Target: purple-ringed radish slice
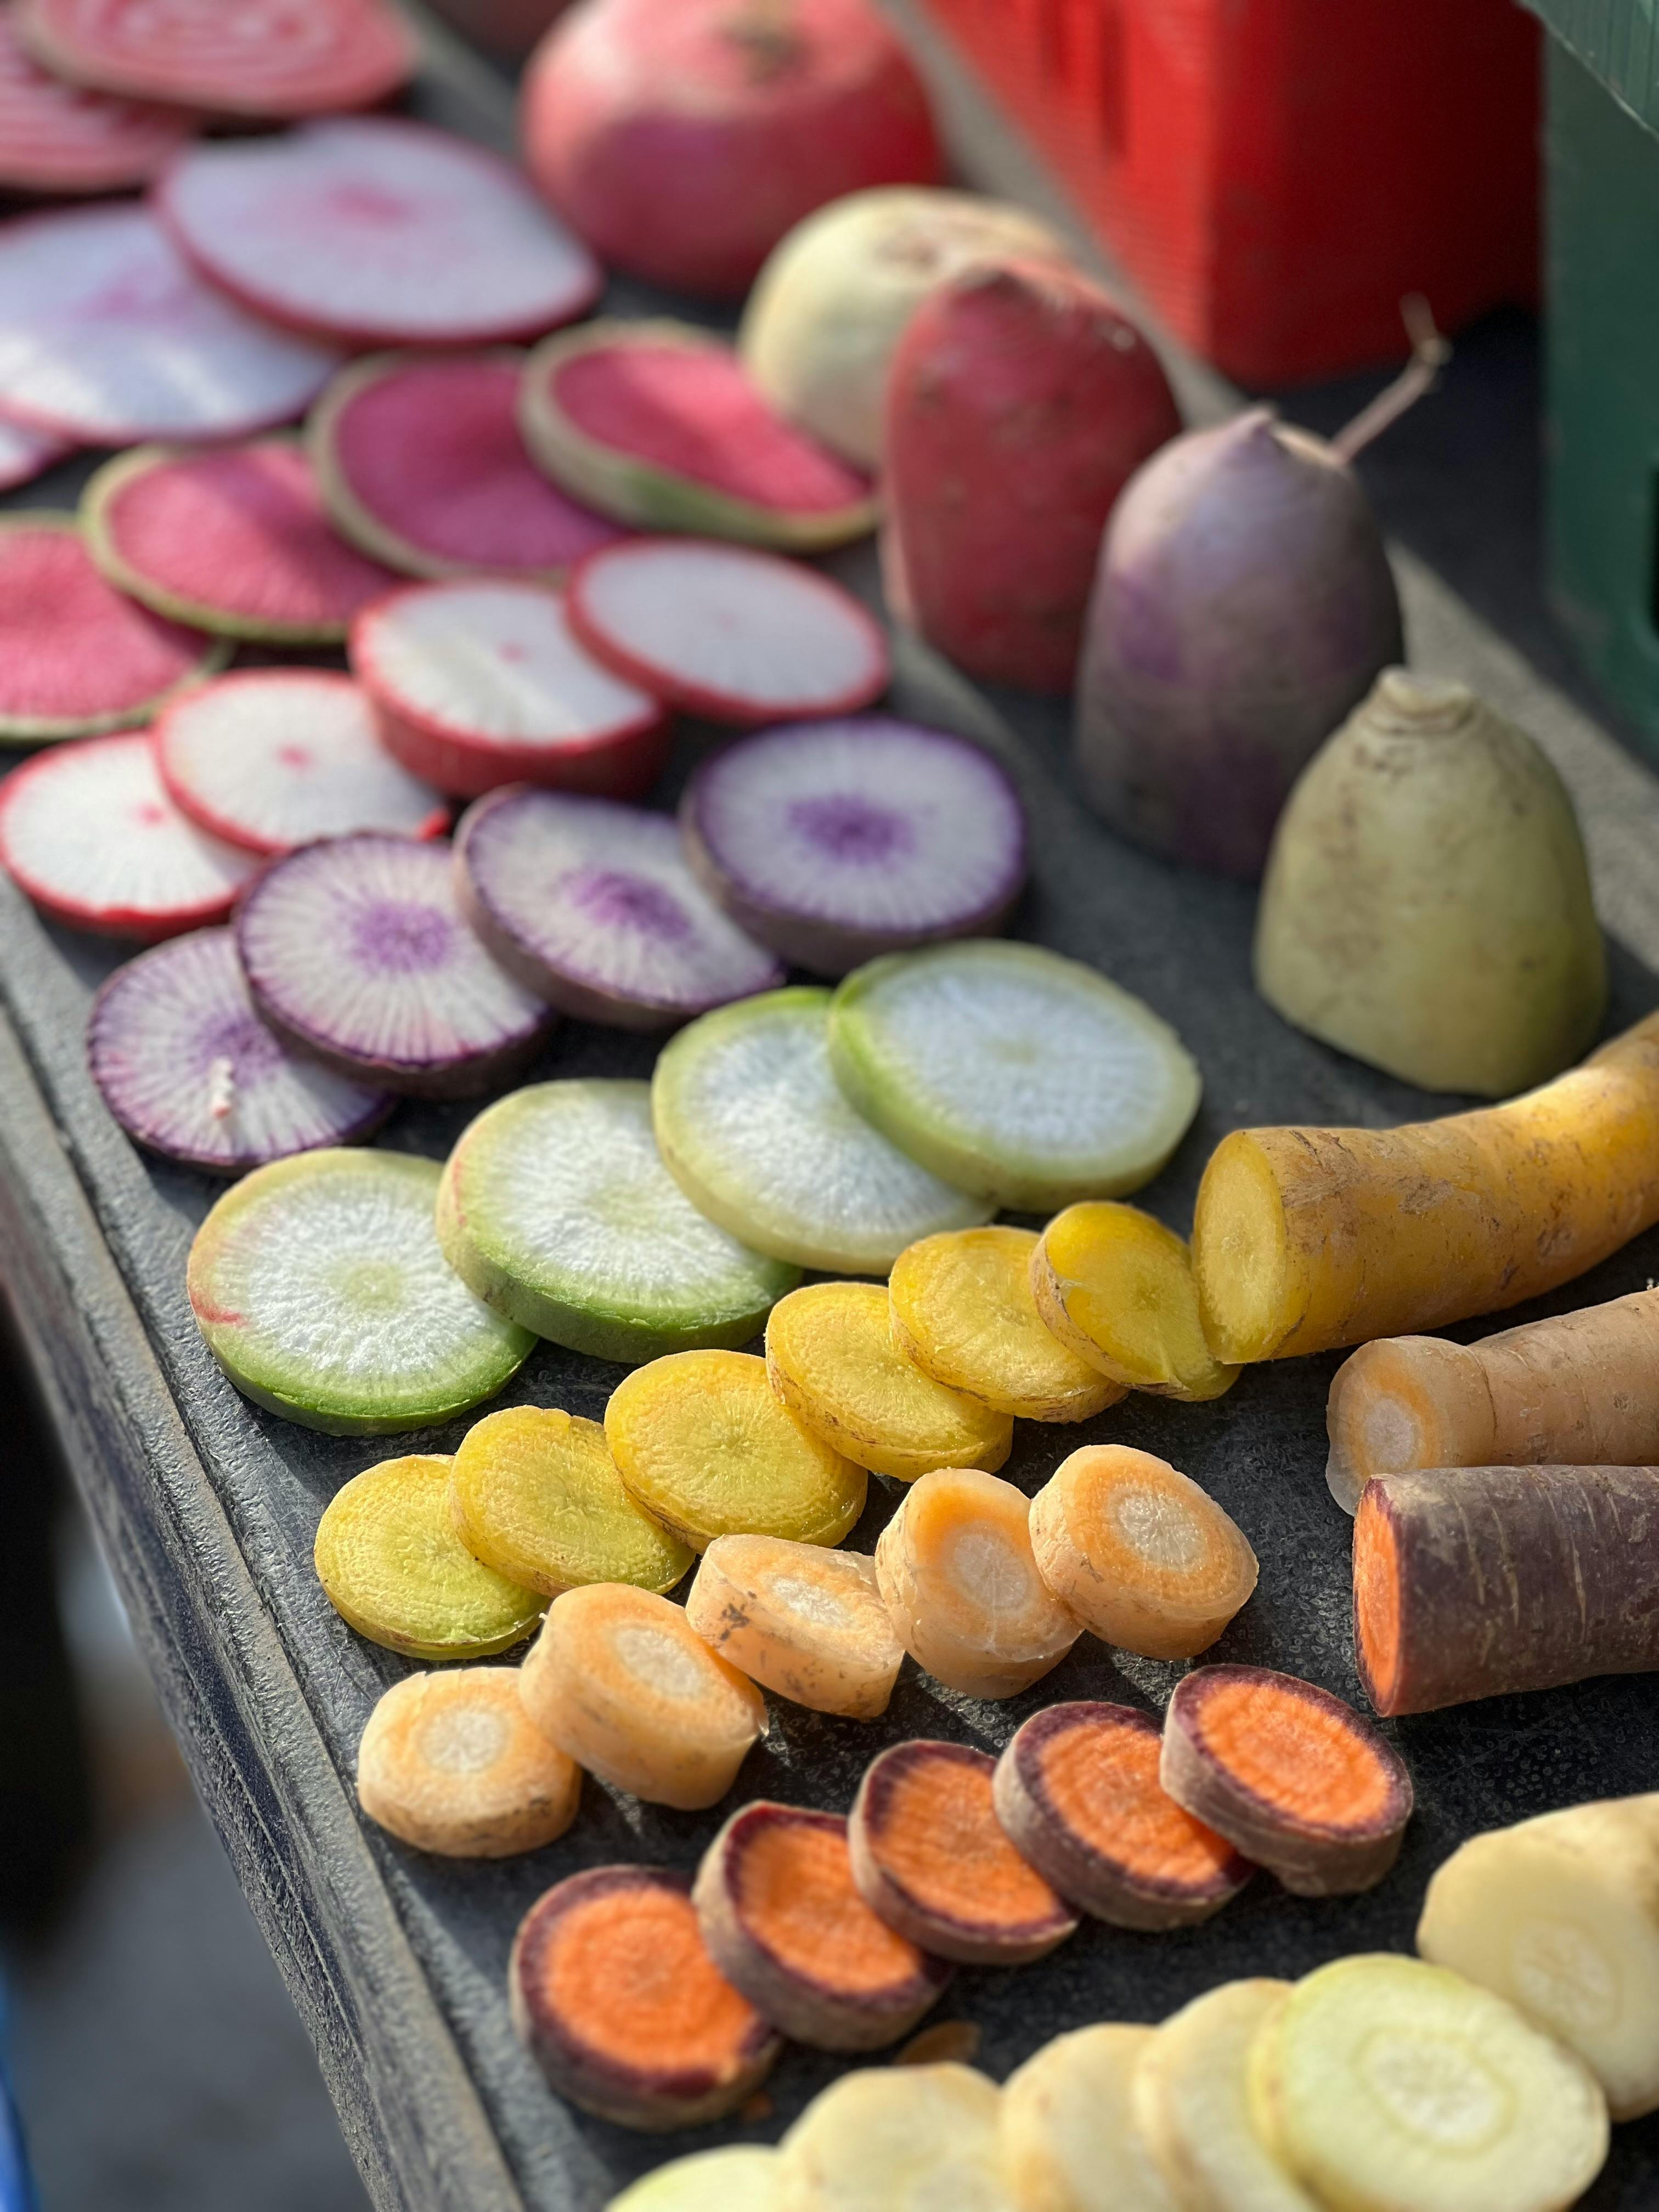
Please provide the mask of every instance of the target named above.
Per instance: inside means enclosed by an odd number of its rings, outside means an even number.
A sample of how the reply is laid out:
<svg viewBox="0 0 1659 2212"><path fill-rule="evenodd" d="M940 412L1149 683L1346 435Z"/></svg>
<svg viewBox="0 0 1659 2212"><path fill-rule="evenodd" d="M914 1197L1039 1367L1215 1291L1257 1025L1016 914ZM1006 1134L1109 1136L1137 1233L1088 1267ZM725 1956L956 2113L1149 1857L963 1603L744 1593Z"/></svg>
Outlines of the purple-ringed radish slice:
<svg viewBox="0 0 1659 2212"><path fill-rule="evenodd" d="M500 789L471 806L458 828L455 842L458 896L469 921L499 962L546 1000L574 1017L641 1030L667 1027L720 1005L781 985L783 963L746 935L709 900L690 871L671 817L604 799L520 787Z"/></svg>
<svg viewBox="0 0 1659 2212"><path fill-rule="evenodd" d="M691 865L712 896L740 927L799 966L836 978L876 956L947 938L990 934L1001 927L1018 897L1026 873L1026 833L1022 807L1008 775L981 748L943 732L879 717L785 726L740 739L706 759L694 773L680 805L680 822Z"/></svg>
<svg viewBox="0 0 1659 2212"><path fill-rule="evenodd" d="M151 1152L212 1173L234 1175L299 1152L353 1142L371 1133L397 1103L391 1095L365 1089L288 1053L254 1012L229 928L197 931L143 952L110 975L97 995L88 1024L88 1052L92 1074L112 1115L131 1137Z"/></svg>
<svg viewBox="0 0 1659 2212"><path fill-rule="evenodd" d="M112 192L147 183L199 128L198 118L180 110L105 96L68 84L37 63L18 37L16 7L0 8L0 191L53 194Z"/></svg>
<svg viewBox="0 0 1659 2212"><path fill-rule="evenodd" d="M12 490L29 482L76 450L73 441L14 420L0 419L0 491Z"/></svg>
<svg viewBox="0 0 1659 2212"><path fill-rule="evenodd" d="M510 1080L532 1061L552 1028L553 1012L497 966L465 922L454 897L450 852L447 843L362 833L308 845L271 863L245 896L236 917L238 947L257 1008L286 1042L348 1076L416 1096L473 1097Z"/></svg>

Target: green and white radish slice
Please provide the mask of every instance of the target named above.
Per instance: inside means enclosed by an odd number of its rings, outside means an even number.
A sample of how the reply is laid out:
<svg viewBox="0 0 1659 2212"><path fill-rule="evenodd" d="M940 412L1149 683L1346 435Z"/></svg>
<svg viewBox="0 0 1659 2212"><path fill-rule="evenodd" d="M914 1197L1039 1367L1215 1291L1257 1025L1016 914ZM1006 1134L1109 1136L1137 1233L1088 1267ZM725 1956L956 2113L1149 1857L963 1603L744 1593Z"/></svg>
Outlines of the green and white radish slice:
<svg viewBox="0 0 1659 2212"><path fill-rule="evenodd" d="M702 1016L674 1037L659 1058L651 1092L656 1136L665 1164L695 1206L756 1249L805 1267L852 1273L884 1273L902 1250L924 1235L982 1223L990 1212L902 1153L848 1103L832 1074L828 1046L830 993L809 988L768 993Z"/></svg>
<svg viewBox="0 0 1659 2212"><path fill-rule="evenodd" d="M834 1073L851 1103L909 1157L959 1189L1000 1206L1047 1212L1086 1198L1115 1196L1139 1188L1164 1165L1195 1115L1201 1091L1200 1071L1174 1031L1141 1001L1090 968L1035 945L976 939L875 960L848 978L836 993L828 1036Z"/></svg>
<svg viewBox="0 0 1659 2212"><path fill-rule="evenodd" d="M658 2168L611 2200L605 2212L776 2212L778 2153L768 2146L739 2144L696 2153Z"/></svg>
<svg viewBox="0 0 1659 2212"><path fill-rule="evenodd" d="M534 1342L531 1333L493 1314L447 1266L432 1223L441 1172L435 1162L398 1153L328 1148L258 1169L216 1202L198 1231L190 1254L186 1286L204 1339L234 1384L258 1404L306 1426L336 1434L386 1434L439 1424L497 1394L522 1363Z"/></svg>
<svg viewBox="0 0 1659 2212"><path fill-rule="evenodd" d="M613 1361L637 1363L690 1348L742 1346L758 1334L772 1305L797 1283L798 1270L751 1250L696 1210L663 1165L653 1133L649 1085L640 1081L571 1080L524 1088L485 1109L463 1134L446 1167L437 1203L437 1233L445 1255L464 1280L498 1313L568 1348Z"/></svg>

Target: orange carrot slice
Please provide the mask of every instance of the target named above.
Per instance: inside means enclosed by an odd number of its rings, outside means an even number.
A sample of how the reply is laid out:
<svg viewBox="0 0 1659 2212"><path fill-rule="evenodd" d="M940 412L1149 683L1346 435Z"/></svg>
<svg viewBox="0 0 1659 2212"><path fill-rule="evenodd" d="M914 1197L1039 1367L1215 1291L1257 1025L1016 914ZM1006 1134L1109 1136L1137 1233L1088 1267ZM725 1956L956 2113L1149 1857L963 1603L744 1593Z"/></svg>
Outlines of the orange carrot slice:
<svg viewBox="0 0 1659 2212"><path fill-rule="evenodd" d="M477 1667L412 1675L394 1685L378 1700L359 1744L356 1791L363 1813L400 1839L428 1852L453 1857L500 1857L540 1847L562 1835L576 1814L580 1787L580 1768L532 1725L520 1698L517 1669Z"/></svg>
<svg viewBox="0 0 1659 2212"><path fill-rule="evenodd" d="M879 1589L873 1560L866 1556L769 1536L733 1534L716 1538L703 1556L686 1601L686 1619L701 1637L752 1680L812 1710L868 1720L884 1713L904 1656Z"/></svg>

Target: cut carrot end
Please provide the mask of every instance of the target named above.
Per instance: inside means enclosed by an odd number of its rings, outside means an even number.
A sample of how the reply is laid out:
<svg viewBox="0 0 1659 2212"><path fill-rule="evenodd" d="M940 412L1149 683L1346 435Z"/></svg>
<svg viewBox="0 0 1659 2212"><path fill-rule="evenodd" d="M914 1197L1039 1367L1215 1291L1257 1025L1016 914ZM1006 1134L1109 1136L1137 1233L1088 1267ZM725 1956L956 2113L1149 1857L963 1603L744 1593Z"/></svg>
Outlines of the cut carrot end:
<svg viewBox="0 0 1659 2212"><path fill-rule="evenodd" d="M1356 1516L1352 1558L1354 1622L1357 1659L1363 1686L1376 1711L1386 1717L1394 1711L1399 1696L1402 1636L1403 1586L1396 1528L1389 1511L1386 1492L1371 1485L1361 1493Z"/></svg>
<svg viewBox="0 0 1659 2212"><path fill-rule="evenodd" d="M1196 1202L1192 1246L1201 1328L1211 1354L1219 1362L1235 1365L1272 1358L1301 1317L1292 1304L1290 1241L1282 1194L1270 1163L1252 1131L1237 1131L1223 1139L1205 1170Z"/></svg>
<svg viewBox="0 0 1659 2212"><path fill-rule="evenodd" d="M521 1701L515 1669L479 1667L414 1675L390 1687L375 1705L358 1747L357 1790L360 1804L370 1819L414 1847L448 1857L500 1857L540 1847L562 1835L575 1815L581 1786L580 1768L532 1725Z"/></svg>

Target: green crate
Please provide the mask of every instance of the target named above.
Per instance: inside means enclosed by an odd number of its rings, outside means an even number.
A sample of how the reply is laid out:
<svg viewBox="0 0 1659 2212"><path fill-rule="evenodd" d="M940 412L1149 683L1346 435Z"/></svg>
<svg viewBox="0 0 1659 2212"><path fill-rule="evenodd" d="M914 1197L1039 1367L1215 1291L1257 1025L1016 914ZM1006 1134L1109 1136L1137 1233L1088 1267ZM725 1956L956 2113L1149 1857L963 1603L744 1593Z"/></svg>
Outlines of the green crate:
<svg viewBox="0 0 1659 2212"><path fill-rule="evenodd" d="M1615 99L1638 118L1659 131L1659 0L1524 0L1524 3L1544 22L1556 42L1578 60Z"/></svg>

